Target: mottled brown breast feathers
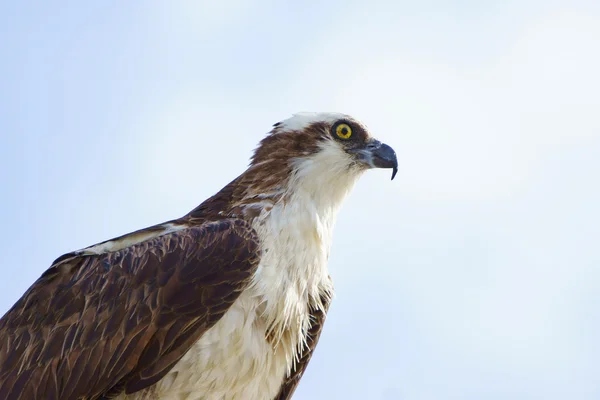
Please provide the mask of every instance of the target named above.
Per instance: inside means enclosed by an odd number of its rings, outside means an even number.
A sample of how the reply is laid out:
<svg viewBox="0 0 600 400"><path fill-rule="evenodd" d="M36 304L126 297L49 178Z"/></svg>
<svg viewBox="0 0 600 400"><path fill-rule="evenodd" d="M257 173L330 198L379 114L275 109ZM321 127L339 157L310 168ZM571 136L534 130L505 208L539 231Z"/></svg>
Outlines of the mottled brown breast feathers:
<svg viewBox="0 0 600 400"><path fill-rule="evenodd" d="M108 397L122 391L133 392L149 386L164 376L198 338L222 316L248 284L258 265L258 244L255 233L247 223L240 220L225 219L166 234L111 253L61 258L62 262L46 271L0 321L0 399L68 399Z"/></svg>
<svg viewBox="0 0 600 400"><path fill-rule="evenodd" d="M299 359L293 369L286 377L283 382L279 392L274 400L287 400L291 399L311 359L319 340L325 321L327 312L330 304L330 300L324 296L320 297L325 309L321 310L314 307L311 308L312 325L307 334L306 341L307 345L302 354L299 355Z"/></svg>

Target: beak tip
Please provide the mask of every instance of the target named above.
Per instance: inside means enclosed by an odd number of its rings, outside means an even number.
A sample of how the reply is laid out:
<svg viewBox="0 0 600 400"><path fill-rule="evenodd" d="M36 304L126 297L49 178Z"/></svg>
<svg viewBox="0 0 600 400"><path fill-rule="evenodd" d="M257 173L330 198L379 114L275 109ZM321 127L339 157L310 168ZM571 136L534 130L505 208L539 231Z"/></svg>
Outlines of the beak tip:
<svg viewBox="0 0 600 400"><path fill-rule="evenodd" d="M398 171L398 164L396 154L393 148L384 143L375 140L370 143L366 150L368 157L362 160L371 168L389 168L393 169L391 179L392 180L394 179ZM359 154L364 154L364 152Z"/></svg>

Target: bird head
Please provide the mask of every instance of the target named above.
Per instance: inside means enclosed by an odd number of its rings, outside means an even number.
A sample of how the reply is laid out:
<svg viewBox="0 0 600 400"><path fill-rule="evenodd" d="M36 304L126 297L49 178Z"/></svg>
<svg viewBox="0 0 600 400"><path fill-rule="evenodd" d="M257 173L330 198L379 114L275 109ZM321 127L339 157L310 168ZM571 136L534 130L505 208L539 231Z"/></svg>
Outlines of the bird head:
<svg viewBox="0 0 600 400"><path fill-rule="evenodd" d="M259 169L269 173L262 175L261 179L281 181L279 175L286 174L292 179L301 180L310 176L312 182L324 184L357 177L366 170L376 168L392 168L392 179L396 176L398 165L395 151L388 145L379 141L371 135L365 125L348 115L337 113L299 113L286 120L276 123L269 135L261 141L252 158L250 168L255 170Z"/></svg>
<svg viewBox="0 0 600 400"><path fill-rule="evenodd" d="M321 210L337 209L360 175L369 169L380 168L392 169L392 180L396 176L398 165L396 155L392 148L371 136L365 125L348 115L337 113L299 113L283 121L276 123L270 133L262 139L254 152L248 169L207 202L198 208L199 215L210 211L207 207L220 208L230 208L226 215L238 215L241 209L244 214L254 216L259 214L263 208L270 209L271 205L281 201L311 199L313 205Z"/></svg>

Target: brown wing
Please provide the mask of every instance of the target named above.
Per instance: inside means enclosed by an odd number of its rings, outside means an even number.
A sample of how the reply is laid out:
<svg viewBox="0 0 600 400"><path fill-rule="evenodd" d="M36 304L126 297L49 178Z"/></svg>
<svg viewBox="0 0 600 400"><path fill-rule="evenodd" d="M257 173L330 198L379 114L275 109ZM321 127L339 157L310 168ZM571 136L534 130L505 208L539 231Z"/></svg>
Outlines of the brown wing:
<svg viewBox="0 0 600 400"><path fill-rule="evenodd" d="M331 301L322 296L321 300L324 306L324 310L312 308L311 315L313 322L307 336L307 349L300 356L300 358L295 367L284 380L279 392L274 400L287 400L291 399L309 363L313 353L318 343L325 321L327 312Z"/></svg>
<svg viewBox="0 0 600 400"><path fill-rule="evenodd" d="M108 398L123 391L131 393L149 386L162 378L204 332L217 322L248 284L258 265L256 234L246 222L232 219L209 223L160 236L111 253L96 255L64 256L44 273L0 321L0 399L93 399L103 396Z"/></svg>

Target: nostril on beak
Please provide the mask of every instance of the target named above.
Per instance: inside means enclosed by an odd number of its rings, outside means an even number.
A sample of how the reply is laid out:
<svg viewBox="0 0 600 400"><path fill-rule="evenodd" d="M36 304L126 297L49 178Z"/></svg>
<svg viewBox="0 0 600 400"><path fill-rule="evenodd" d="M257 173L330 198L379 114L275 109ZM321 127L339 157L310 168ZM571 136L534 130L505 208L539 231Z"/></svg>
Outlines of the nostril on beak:
<svg viewBox="0 0 600 400"><path fill-rule="evenodd" d="M366 148L369 150L373 150L377 149L380 145L381 144L377 142L373 143L374 142L367 144Z"/></svg>

